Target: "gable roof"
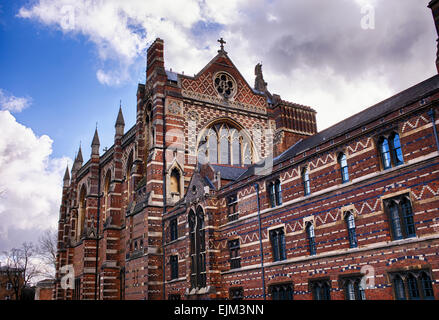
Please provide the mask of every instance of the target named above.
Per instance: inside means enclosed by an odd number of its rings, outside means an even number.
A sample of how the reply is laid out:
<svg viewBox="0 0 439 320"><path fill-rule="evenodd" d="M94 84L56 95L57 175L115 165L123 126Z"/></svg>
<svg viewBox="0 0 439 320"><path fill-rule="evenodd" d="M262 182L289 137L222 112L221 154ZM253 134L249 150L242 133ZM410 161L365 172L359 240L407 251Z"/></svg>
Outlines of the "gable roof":
<svg viewBox="0 0 439 320"><path fill-rule="evenodd" d="M241 79L243 79L244 83L254 94L266 97L265 93L254 89L252 86L250 86L246 79L241 73L230 58L225 51L220 50L217 55L208 62L198 73L193 76L186 75L166 70L167 80L177 82L179 77L189 78L187 79L195 80L201 76L205 71L215 63L217 63L217 60L222 57L226 59L231 65L230 67L234 68L238 74Z"/></svg>
<svg viewBox="0 0 439 320"><path fill-rule="evenodd" d="M308 138L301 140L277 157L273 159L273 165L283 162L305 151L315 147L322 143L326 142L359 127L383 117L385 115L394 111L423 99L439 91L439 74L428 79L395 95L356 114ZM265 159L259 163L250 166L247 171L240 176L236 181L246 178L254 174L256 167L264 167Z"/></svg>
<svg viewBox="0 0 439 320"><path fill-rule="evenodd" d="M210 164L210 165L214 171L215 172L220 172L221 179L229 180L233 180L233 181L240 177L247 169L248 168L242 167L228 165L212 164Z"/></svg>
<svg viewBox="0 0 439 320"><path fill-rule="evenodd" d="M303 140L285 152L275 159L275 163L279 163L288 159L297 154L306 150L317 146L322 143L335 138L347 132L362 126L370 122L381 118L385 115L424 98L439 90L439 75L436 75L428 79L389 98L362 111L310 137Z"/></svg>

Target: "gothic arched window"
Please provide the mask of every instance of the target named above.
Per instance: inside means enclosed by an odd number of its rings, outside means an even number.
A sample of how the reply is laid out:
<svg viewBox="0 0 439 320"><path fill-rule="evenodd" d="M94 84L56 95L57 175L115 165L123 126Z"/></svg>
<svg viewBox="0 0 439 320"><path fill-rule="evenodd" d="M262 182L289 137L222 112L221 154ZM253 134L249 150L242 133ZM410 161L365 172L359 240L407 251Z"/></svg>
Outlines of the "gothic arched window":
<svg viewBox="0 0 439 320"><path fill-rule="evenodd" d="M103 221L105 222L107 214L107 212L110 206L109 205L110 202L109 197L110 190L111 174L110 170L108 170L104 181L104 217Z"/></svg>
<svg viewBox="0 0 439 320"><path fill-rule="evenodd" d="M402 213L404 224L406 235L408 237L412 237L416 236L415 226L414 221L413 213L410 201L405 197L403 197L402 202L401 200L400 206Z"/></svg>
<svg viewBox="0 0 439 320"><path fill-rule="evenodd" d="M307 168L304 168L302 172L302 179L304 187L304 194L305 196L310 194L311 192L310 187L310 183L309 172Z"/></svg>
<svg viewBox="0 0 439 320"><path fill-rule="evenodd" d="M408 195L403 195L384 200L385 208L387 212L389 219L392 235L393 240L397 240L405 238L416 237L416 231L415 224L411 202Z"/></svg>
<svg viewBox="0 0 439 320"><path fill-rule="evenodd" d="M425 272L421 272L421 275L419 279L420 279L423 297L425 299L434 299L434 294L432 286L432 281L429 275Z"/></svg>
<svg viewBox="0 0 439 320"><path fill-rule="evenodd" d="M214 124L207 129L201 139L198 148L198 161L202 163L207 162L207 161L212 164L226 164L239 166L248 165L253 163L253 153L251 143L244 133L238 128L226 122L223 122Z"/></svg>
<svg viewBox="0 0 439 320"><path fill-rule="evenodd" d="M354 276L347 278L343 279L344 283L345 291L345 296L346 300L366 300L365 293L365 291L362 285L362 277L360 276Z"/></svg>
<svg viewBox="0 0 439 320"><path fill-rule="evenodd" d="M434 299L434 293L432 287L432 280L427 270L410 270L408 271L403 271L392 273L390 275L394 287L395 299L400 300L427 300Z"/></svg>
<svg viewBox="0 0 439 320"><path fill-rule="evenodd" d="M285 237L284 229L282 228L277 228L279 229L270 230L270 240L272 245L273 255L273 259L274 261L278 261L285 260L286 258Z"/></svg>
<svg viewBox="0 0 439 320"><path fill-rule="evenodd" d="M387 169L391 167L391 160L389 143L387 138L381 138L379 144L379 148L381 156L382 164L384 169Z"/></svg>
<svg viewBox="0 0 439 320"><path fill-rule="evenodd" d="M353 214L352 212L348 212L346 215L345 219L347 226L348 232L348 236L350 247L350 248L354 248L358 246L357 240L355 223L355 219Z"/></svg>
<svg viewBox="0 0 439 320"><path fill-rule="evenodd" d="M314 226L312 222L308 222L306 226L306 231L309 245L309 249L310 255L314 255L316 254L316 250L315 235Z"/></svg>
<svg viewBox="0 0 439 320"><path fill-rule="evenodd" d="M403 157L400 140L399 135L396 133L394 133L391 137L390 139L391 143L392 156L395 167L404 163Z"/></svg>
<svg viewBox="0 0 439 320"><path fill-rule="evenodd" d="M293 284L291 283L284 283L286 284L282 284L274 285L270 286L269 291L271 292L272 300L293 300L294 291L293 288Z"/></svg>
<svg viewBox="0 0 439 320"><path fill-rule="evenodd" d="M418 286L417 281L417 280L413 274L409 274L407 278L407 283L409 296L411 300L416 300L420 299L420 295Z"/></svg>
<svg viewBox="0 0 439 320"><path fill-rule="evenodd" d="M131 182L131 172L133 165L133 151L131 151L128 157L125 170L126 184L128 199L130 196L130 194L133 188L132 189Z"/></svg>
<svg viewBox="0 0 439 320"><path fill-rule="evenodd" d="M398 133L392 133L389 138L383 137L379 138L379 148L383 169L387 169L393 166L398 166L404 163L403 155L401 146L400 137Z"/></svg>
<svg viewBox="0 0 439 320"><path fill-rule="evenodd" d="M329 280L315 280L310 283L311 288L313 293L313 296L314 300L329 300L331 299L330 295L331 287L330 288Z"/></svg>
<svg viewBox="0 0 439 320"><path fill-rule="evenodd" d="M271 182L267 184L268 197L269 197L271 207L274 207L282 205L282 193L281 184L279 179L275 179L277 180Z"/></svg>
<svg viewBox="0 0 439 320"><path fill-rule="evenodd" d="M393 282L395 291L395 298L398 300L404 300L406 299L405 288L404 283L400 275L398 275L394 278Z"/></svg>
<svg viewBox="0 0 439 320"><path fill-rule="evenodd" d="M191 288L201 288L206 286L206 253L205 238L204 213L202 208L198 206L196 213L192 210L189 213L189 222L190 244L191 266Z"/></svg>
<svg viewBox="0 0 439 320"><path fill-rule="evenodd" d="M349 181L349 174L348 169L347 158L345 154L341 152L338 158L338 159L340 167L342 180L342 183L345 183Z"/></svg>
<svg viewBox="0 0 439 320"><path fill-rule="evenodd" d="M76 231L77 229L76 237L78 242L81 239L85 224L86 206L86 190L84 185L83 185L80 192L79 201L79 211Z"/></svg>

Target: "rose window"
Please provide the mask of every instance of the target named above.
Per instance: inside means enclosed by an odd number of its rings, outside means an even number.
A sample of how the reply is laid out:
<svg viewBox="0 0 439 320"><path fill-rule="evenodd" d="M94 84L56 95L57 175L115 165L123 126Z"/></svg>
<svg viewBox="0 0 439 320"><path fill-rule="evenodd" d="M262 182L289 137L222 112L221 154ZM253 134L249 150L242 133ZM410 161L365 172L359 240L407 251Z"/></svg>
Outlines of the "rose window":
<svg viewBox="0 0 439 320"><path fill-rule="evenodd" d="M235 90L236 87L234 79L229 75L225 73L218 73L215 77L214 84L216 89L218 93L226 98L229 98L233 96L236 89Z"/></svg>

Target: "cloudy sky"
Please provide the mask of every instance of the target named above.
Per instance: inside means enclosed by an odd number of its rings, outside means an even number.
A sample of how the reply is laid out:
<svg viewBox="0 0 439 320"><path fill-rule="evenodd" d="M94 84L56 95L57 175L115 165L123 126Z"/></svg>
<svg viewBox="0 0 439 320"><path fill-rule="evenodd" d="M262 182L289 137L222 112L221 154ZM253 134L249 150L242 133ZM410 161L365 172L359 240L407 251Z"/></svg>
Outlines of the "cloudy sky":
<svg viewBox="0 0 439 320"><path fill-rule="evenodd" d="M269 90L287 100L311 106L318 111L318 129L323 129L435 74L436 35L427 0L222 0L155 0L20 0L12 1L0 0L0 250L8 249L24 241L35 240L45 228L56 228L63 173L81 143L86 160L91 152L89 147L96 124L100 133L101 148L112 146L116 114L121 100L128 129L134 124L137 83L145 81L145 53L148 46L157 36L165 40L165 68L194 75L218 52L217 38L223 37L227 42L225 49L250 84L254 84L254 66L261 61Z"/></svg>

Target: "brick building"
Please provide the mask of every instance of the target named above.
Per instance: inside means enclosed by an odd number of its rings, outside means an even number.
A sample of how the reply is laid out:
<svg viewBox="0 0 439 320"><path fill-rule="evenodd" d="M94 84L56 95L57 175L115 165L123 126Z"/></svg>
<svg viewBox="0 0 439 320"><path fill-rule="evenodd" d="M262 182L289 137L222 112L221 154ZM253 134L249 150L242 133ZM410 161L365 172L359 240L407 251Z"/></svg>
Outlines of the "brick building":
<svg viewBox="0 0 439 320"><path fill-rule="evenodd" d="M0 300L18 300L21 298L24 281L23 274L23 270L6 266L0 266Z"/></svg>
<svg viewBox="0 0 439 320"><path fill-rule="evenodd" d="M149 48L147 54L146 83L137 85L137 123L126 132L121 108L116 118L114 145L101 155L97 130L93 138L91 159L84 164L80 148L70 173L66 169L59 223L57 280L54 292L54 299L242 299L433 299L439 297L439 196L439 145L436 115L439 96L439 75L426 80L323 131L317 132L315 112L312 108L283 100L268 90L260 65L256 66L254 88L244 79L224 49L223 39L217 55L194 77L165 70L164 42L158 38ZM62 289L63 274L61 267L73 265L75 289ZM439 33L439 1L432 1L430 5Z"/></svg>
<svg viewBox="0 0 439 320"><path fill-rule="evenodd" d="M54 283L53 279L45 279L38 282L35 287L35 300L52 300L53 296Z"/></svg>

